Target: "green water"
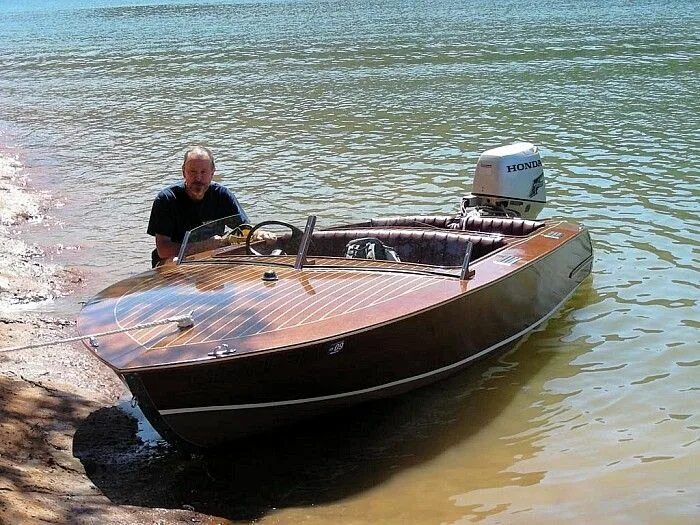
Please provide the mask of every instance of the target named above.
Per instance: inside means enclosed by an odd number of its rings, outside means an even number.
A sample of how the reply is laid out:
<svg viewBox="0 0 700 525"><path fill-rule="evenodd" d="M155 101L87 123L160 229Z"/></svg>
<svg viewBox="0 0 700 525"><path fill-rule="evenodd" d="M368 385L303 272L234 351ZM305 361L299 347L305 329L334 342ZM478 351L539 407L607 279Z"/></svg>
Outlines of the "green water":
<svg viewBox="0 0 700 525"><path fill-rule="evenodd" d="M336 442L336 450L319 440L309 445L325 453L281 458L297 475L274 481L257 472L254 485L235 481L236 505L209 505L220 516L276 523L696 523L700 521L699 304L700 219L700 5L697 1L579 2L395 1L151 2L0 2L0 145L19 151L37 186L50 190L58 205L50 213L62 227L35 226L34 234L52 246L80 246L80 252L48 248L58 261L79 266L89 277L82 296L147 266L152 240L144 233L153 196L164 184L178 179L181 153L190 143L207 143L218 155L219 179L233 188L253 219L276 217L303 225L308 214L319 214L321 224L392 214L453 212L469 187L478 152L519 139L539 144L544 157L549 203L543 214L573 218L589 226L595 243L594 274L556 317L511 354L488 363L443 385L397 402L370 433L357 413L342 433L318 434ZM74 314L78 296L43 308Z"/></svg>

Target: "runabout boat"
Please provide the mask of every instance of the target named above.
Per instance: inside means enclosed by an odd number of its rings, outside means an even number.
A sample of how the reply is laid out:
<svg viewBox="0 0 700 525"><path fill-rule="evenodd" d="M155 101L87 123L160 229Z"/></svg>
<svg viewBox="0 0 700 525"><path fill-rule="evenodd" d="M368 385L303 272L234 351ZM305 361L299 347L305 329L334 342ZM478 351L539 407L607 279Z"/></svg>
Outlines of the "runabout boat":
<svg viewBox="0 0 700 525"><path fill-rule="evenodd" d="M190 231L176 262L150 270L110 286L87 303L78 318L78 329L90 350L125 381L148 419L165 439L187 447L209 447L353 404L399 394L445 377L496 350L509 348L554 313L591 272L592 248L588 232L583 226L560 219L537 220L513 216L518 206L541 207L538 201L480 194L465 196L460 214L381 218L323 229L315 228L315 217L310 217L303 229L280 221L265 221L254 226L241 245L234 242L241 228L237 217L229 217ZM490 170L497 175L515 156L540 157L535 150L516 145L492 155ZM257 231L274 231L276 227L289 228L271 240L260 239ZM545 191L540 182L528 186L527 195ZM532 172L541 174L541 162Z"/></svg>

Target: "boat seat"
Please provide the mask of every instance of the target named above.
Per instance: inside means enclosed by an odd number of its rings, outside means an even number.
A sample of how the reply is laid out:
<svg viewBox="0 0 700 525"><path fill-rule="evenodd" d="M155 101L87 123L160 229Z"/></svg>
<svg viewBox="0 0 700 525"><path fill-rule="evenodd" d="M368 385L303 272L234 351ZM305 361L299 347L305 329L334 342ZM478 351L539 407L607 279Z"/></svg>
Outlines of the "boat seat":
<svg viewBox="0 0 700 525"><path fill-rule="evenodd" d="M462 231L474 231L514 236L521 236L528 235L537 229L543 227L546 223L539 221L514 218L468 216L469 217L449 216L425 216L417 215L415 216L392 217L372 219L368 225L378 227L420 227L425 226Z"/></svg>
<svg viewBox="0 0 700 525"><path fill-rule="evenodd" d="M385 217L372 219L370 222L370 226L379 227L421 227L426 225L438 228L447 228L449 223L456 218L452 216L423 216L418 215L414 216Z"/></svg>
<svg viewBox="0 0 700 525"><path fill-rule="evenodd" d="M512 218L488 217L482 217L469 216L455 218L455 220L448 225L448 229L453 229L467 231L477 231L499 233L503 235L520 236L525 236L540 228L545 226L545 222L531 220Z"/></svg>
<svg viewBox="0 0 700 525"><path fill-rule="evenodd" d="M458 266L462 264L468 243L472 242L472 260L479 258L505 245L504 239L496 236L484 236L461 234L444 231L417 229L401 229L379 228L366 229L352 228L353 229L321 230L313 232L309 255L320 256L345 257L346 245L352 240L370 236L379 240L384 244L393 247L401 261L442 266Z"/></svg>

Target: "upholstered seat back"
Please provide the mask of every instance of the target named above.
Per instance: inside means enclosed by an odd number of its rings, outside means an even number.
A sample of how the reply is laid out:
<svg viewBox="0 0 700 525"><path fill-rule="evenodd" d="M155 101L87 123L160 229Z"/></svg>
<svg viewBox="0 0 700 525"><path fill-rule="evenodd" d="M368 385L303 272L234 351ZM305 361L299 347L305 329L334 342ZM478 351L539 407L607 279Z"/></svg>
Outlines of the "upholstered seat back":
<svg viewBox="0 0 700 525"><path fill-rule="evenodd" d="M501 237L460 234L443 231L415 229L396 229L382 228L354 229L322 230L313 233L309 256L324 256L345 257L345 248L349 241L364 237L373 237L378 239L384 244L394 248L402 262L409 262L445 266L457 266L462 265L468 242L472 242L472 261L506 244Z"/></svg>
<svg viewBox="0 0 700 525"><path fill-rule="evenodd" d="M399 227L423 227L428 226L463 231L469 231L495 233L505 235L520 236L527 235L539 228L544 226L545 222L523 219L495 217L483 217L427 216L406 216L402 217L392 217L371 219L370 226Z"/></svg>
<svg viewBox="0 0 700 525"><path fill-rule="evenodd" d="M386 217L371 219L370 225L376 227L423 227L427 225L438 228L447 228L450 223L456 218L452 216L429 216L417 215L415 216Z"/></svg>
<svg viewBox="0 0 700 525"><path fill-rule="evenodd" d="M535 230L544 226L545 222L531 220L512 218L490 217L475 217L470 216L456 218L448 224L448 228L464 231L477 231L499 233L504 235L521 236L528 235Z"/></svg>

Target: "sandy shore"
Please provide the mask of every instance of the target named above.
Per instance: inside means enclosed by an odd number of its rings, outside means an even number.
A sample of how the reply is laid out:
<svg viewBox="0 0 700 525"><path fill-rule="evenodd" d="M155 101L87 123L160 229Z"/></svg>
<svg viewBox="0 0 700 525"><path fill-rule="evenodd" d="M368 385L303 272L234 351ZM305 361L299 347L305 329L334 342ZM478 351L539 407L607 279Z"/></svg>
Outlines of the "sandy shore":
<svg viewBox="0 0 700 525"><path fill-rule="evenodd" d="M118 378L76 342L28 350L0 352L0 523L142 524L201 523L229 523L223 519L198 513L180 494L171 498L135 497L133 475L124 477L124 470L146 468L154 456L153 445L145 446L137 436L137 421L115 406L128 394ZM74 319L59 319L42 315L42 304L81 285L82 277L75 272L46 263L42 247L22 241L22 232L34 222L41 221L50 205L49 197L31 190L21 161L0 152L0 347L4 348L75 336ZM177 469L186 461L170 451L168 468ZM127 481L108 483L110 472ZM160 475L156 472L143 477L152 482ZM103 486L110 486L109 498L105 495ZM163 509L152 502L163 502ZM101 489L93 482L100 479Z"/></svg>

